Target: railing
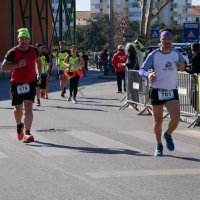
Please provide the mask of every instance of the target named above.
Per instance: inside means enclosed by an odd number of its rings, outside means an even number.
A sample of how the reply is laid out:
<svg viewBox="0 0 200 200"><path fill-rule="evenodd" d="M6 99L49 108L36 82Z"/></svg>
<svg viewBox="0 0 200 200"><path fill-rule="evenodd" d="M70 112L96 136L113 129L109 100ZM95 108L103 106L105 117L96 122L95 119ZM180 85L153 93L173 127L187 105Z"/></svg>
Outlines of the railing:
<svg viewBox="0 0 200 200"><path fill-rule="evenodd" d="M179 72L178 75L178 79L177 86L179 94L180 107L181 117L186 121L190 123L191 124L187 127L195 126L197 122L200 122L200 94L199 90L200 86L200 76L195 75L191 75L187 73L183 72ZM124 109L130 105L134 107L135 109L140 110L139 115L143 114L146 110L150 115L152 112L152 107L149 101L149 82L148 78L142 77L138 74L138 71L134 70L130 70L126 72L127 82L127 88L126 103L119 109ZM170 114L168 113L164 116L164 118L168 116Z"/></svg>

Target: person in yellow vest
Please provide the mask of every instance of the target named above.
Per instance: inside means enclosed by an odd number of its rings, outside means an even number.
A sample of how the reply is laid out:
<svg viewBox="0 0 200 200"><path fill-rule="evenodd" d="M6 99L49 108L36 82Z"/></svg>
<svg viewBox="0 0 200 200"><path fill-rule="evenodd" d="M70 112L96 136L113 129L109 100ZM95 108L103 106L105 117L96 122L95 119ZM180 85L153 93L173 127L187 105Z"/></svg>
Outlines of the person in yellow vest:
<svg viewBox="0 0 200 200"><path fill-rule="evenodd" d="M83 72L82 68L84 67L84 61L82 57L78 54L77 53L77 47L74 45L72 45L71 52L71 54L67 55L64 60L64 63L67 67L65 71L67 73L65 73L69 78L70 85L69 89L70 95L68 99L68 102L72 101L72 102L76 104L77 102L76 98L78 90L79 79L83 76Z"/></svg>
<svg viewBox="0 0 200 200"><path fill-rule="evenodd" d="M36 46L36 47L38 50L42 64L42 68L41 79L42 79L41 84L38 84L37 87L36 91L37 101L37 106L41 106L40 97L45 98L46 87L46 83L48 78L50 63L50 59L48 55L44 52L42 51L43 45L41 43L37 43Z"/></svg>
<svg viewBox="0 0 200 200"><path fill-rule="evenodd" d="M66 48L66 44L65 41L61 41L59 42L59 46L60 50L57 52L56 59L56 65L59 72L60 85L61 91L61 97L65 97L66 89L66 85L68 80L66 76L64 75L64 71L66 67L64 63L63 62L65 58L68 54L68 52Z"/></svg>
<svg viewBox="0 0 200 200"><path fill-rule="evenodd" d="M48 81L49 83L49 78L51 74L52 66L52 59L50 53L50 52L47 46L43 46L42 48L42 52L46 53L47 54L49 58L48 67L47 74L46 83L46 87L44 97L44 99L48 99L48 88L49 84Z"/></svg>
<svg viewBox="0 0 200 200"><path fill-rule="evenodd" d="M143 59L147 58L146 57L146 52L144 51L144 47L143 43L144 37L143 35L139 35L137 39L133 42L135 46L136 44L137 46L137 48L141 50L143 55Z"/></svg>

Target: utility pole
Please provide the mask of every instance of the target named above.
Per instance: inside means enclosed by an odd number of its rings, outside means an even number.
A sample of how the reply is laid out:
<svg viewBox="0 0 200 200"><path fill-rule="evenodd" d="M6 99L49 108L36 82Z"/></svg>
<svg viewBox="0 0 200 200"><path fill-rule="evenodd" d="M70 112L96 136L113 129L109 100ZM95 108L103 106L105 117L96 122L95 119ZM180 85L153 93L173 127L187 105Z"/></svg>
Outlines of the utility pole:
<svg viewBox="0 0 200 200"><path fill-rule="evenodd" d="M114 42L113 37L114 39L113 24L113 0L110 0L109 5L110 3L109 8L109 47L110 59L112 58L113 54L114 46Z"/></svg>

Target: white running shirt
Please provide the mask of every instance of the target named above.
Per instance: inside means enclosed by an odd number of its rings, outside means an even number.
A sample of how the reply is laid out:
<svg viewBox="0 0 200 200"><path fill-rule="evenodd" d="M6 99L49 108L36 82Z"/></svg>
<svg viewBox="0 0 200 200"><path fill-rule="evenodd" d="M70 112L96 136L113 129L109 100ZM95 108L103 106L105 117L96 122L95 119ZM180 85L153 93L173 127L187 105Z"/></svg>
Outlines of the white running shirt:
<svg viewBox="0 0 200 200"><path fill-rule="evenodd" d="M149 54L142 66L140 70L141 70L141 72L145 70L147 73L148 71L151 67L155 73L156 71L156 77L157 77L156 81L152 82L150 82L150 87L155 88L164 89L168 89L168 90L177 88L177 77L178 73L177 72L177 68L175 64L175 62L179 62L177 61L184 62L186 65L186 62L182 55L178 50L174 49L172 49L170 53L166 54L163 53L159 50L161 49L157 49L155 50ZM141 76L143 74L139 72Z"/></svg>

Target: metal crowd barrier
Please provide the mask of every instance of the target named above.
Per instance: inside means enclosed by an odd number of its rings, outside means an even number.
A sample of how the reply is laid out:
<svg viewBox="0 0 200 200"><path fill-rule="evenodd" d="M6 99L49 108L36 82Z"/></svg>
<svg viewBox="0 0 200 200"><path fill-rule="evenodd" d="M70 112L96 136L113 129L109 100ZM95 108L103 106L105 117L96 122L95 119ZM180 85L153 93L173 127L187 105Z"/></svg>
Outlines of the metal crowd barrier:
<svg viewBox="0 0 200 200"><path fill-rule="evenodd" d="M181 73L178 73L178 81L177 85L179 94L180 108L181 116L183 116L187 119L188 118L193 117L194 119L188 127L195 126L198 121L199 110L198 87L197 80L197 76L195 75L191 75L187 73L183 72L179 72Z"/></svg>
<svg viewBox="0 0 200 200"><path fill-rule="evenodd" d="M139 115L143 114L146 110L150 115L151 113L151 107L148 103L148 97L149 83L148 79L139 75L137 70L128 70L126 73L127 80L126 87L127 92L126 99L127 97L126 102L120 109L124 109L130 105L132 105L137 111L139 106L144 108L139 112Z"/></svg>
<svg viewBox="0 0 200 200"><path fill-rule="evenodd" d="M185 118L187 122L191 123L188 127L188 128L192 126L194 127L199 121L200 123L200 91L199 93L200 87L200 74L199 76L195 75L191 75L187 73L183 72L179 72L178 75L178 79L177 86L179 94L180 106L181 117ZM141 110L138 115L139 115L143 114L146 110L150 115L152 112L152 107L150 103L148 98L149 84L148 78L142 77L138 74L138 71L134 70L130 70L126 72L127 80L127 88L126 103L119 109L124 109L130 105L131 105L135 108L139 108L137 107L140 106ZM164 117L164 118L170 114L168 112ZM191 120L192 117L192 122Z"/></svg>

